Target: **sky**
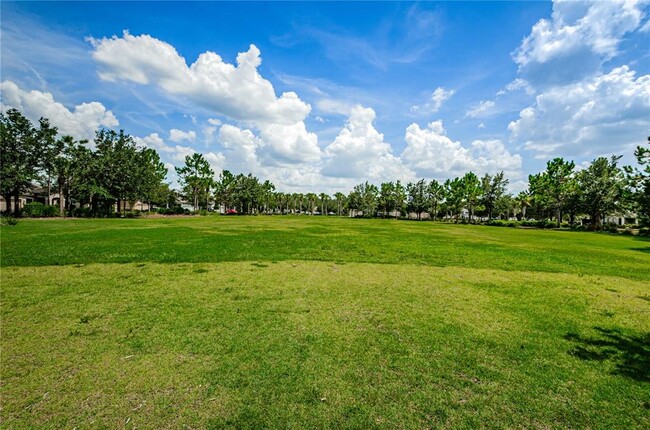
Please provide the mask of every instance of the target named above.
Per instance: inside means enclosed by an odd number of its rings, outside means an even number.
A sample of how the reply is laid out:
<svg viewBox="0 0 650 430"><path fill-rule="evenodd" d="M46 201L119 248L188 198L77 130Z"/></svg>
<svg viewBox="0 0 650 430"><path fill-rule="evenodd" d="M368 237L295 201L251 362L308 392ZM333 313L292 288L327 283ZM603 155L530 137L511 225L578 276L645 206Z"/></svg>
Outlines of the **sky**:
<svg viewBox="0 0 650 430"><path fill-rule="evenodd" d="M271 180L280 192L349 192L357 183L455 178L471 170L479 175L505 171L511 193L526 189L528 174L543 171L547 160L557 157L573 160L580 169L598 156L623 155L623 163L633 164L633 151L650 133L650 2L616 0L592 2L223 2L0 2L0 109L16 108L33 121L45 116L64 134L92 141L97 128L124 129L140 145L156 149L169 169L168 182L178 185L173 166L183 166L185 156L200 151L218 174L224 169Z"/></svg>

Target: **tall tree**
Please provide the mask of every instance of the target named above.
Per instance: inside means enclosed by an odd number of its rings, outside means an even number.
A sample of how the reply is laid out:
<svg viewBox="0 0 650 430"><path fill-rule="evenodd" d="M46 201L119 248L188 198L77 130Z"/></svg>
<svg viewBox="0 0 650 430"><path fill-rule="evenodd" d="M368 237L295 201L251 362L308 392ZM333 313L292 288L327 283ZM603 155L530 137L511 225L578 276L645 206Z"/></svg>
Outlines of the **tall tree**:
<svg viewBox="0 0 650 430"><path fill-rule="evenodd" d="M600 157L594 160L587 169L582 170L578 174L578 180L583 200L583 206L590 217L591 227L595 229L599 227L604 217L620 209L623 202L624 191L626 183L623 171L618 166L618 162L622 156L612 156L611 159Z"/></svg>
<svg viewBox="0 0 650 430"><path fill-rule="evenodd" d="M650 136L646 142L647 148L641 145L637 146L634 154L640 167L635 167L626 166L625 169L632 194L631 197L641 225L646 226L650 226Z"/></svg>
<svg viewBox="0 0 650 430"><path fill-rule="evenodd" d="M5 113L0 113L0 193L7 203L7 210L11 205L11 200L13 196L13 211L17 217L20 213L20 194L28 189L34 181L38 178L43 154L43 136L49 136L53 133L56 134L56 129L50 128L49 123L43 117L39 122L40 128L36 129L28 119L15 109L10 109Z"/></svg>
<svg viewBox="0 0 650 430"><path fill-rule="evenodd" d="M572 161L566 161L562 158L556 158L547 162L547 167L545 171L537 175L531 175L529 178L529 189L537 202L541 204L554 213L558 227L561 225L563 209L565 209L572 190L572 179L574 172L575 163Z"/></svg>
<svg viewBox="0 0 650 430"><path fill-rule="evenodd" d="M444 199L444 186L434 179L428 184L427 191L427 200L432 219L436 219L438 212L438 208L440 204Z"/></svg>
<svg viewBox="0 0 650 430"><path fill-rule="evenodd" d="M481 191L480 202L485 208L487 212L489 221L491 219L495 207L498 201L505 192L506 187L509 181L504 178L504 172L502 171L492 176L486 173L481 180Z"/></svg>
<svg viewBox="0 0 650 430"><path fill-rule="evenodd" d="M476 207L479 203L479 200L481 196L481 183L476 175L472 172L468 172L463 176L462 180L464 191L464 199L468 209L470 222L474 222L474 212Z"/></svg>
<svg viewBox="0 0 650 430"><path fill-rule="evenodd" d="M193 204L194 211L198 210L199 206L199 197L205 193L210 194L209 182L214 176L214 172L205 158L199 152L185 157L185 165L181 167L176 167L175 169L181 184L186 194L191 200Z"/></svg>
<svg viewBox="0 0 650 430"><path fill-rule="evenodd" d="M422 179L415 183L411 183L407 184L408 204L408 210L416 213L419 221L421 218L421 214L426 211L427 207L427 185L425 180Z"/></svg>
<svg viewBox="0 0 650 430"><path fill-rule="evenodd" d="M345 204L345 195L340 192L336 192L334 196L336 202L337 208L337 215L341 217L342 210Z"/></svg>

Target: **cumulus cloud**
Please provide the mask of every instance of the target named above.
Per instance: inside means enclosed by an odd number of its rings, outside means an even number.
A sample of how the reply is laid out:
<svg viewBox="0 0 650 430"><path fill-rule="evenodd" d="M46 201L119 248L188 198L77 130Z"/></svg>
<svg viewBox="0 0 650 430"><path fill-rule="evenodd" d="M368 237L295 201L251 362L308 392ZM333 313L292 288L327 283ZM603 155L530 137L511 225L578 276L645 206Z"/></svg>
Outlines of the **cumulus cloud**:
<svg viewBox="0 0 650 430"><path fill-rule="evenodd" d="M307 131L304 122L311 109L310 105L304 102L293 92L286 92L277 97L271 83L260 75L258 68L261 64L260 50L254 45L250 45L248 51L239 53L235 65L224 62L220 56L213 52L203 52L192 65L188 66L185 59L169 44L148 35L134 36L125 31L121 37L89 39L94 48L92 56L97 64L100 78L109 81L125 80L143 84L154 84L168 94L181 96L202 107L258 129L261 137L268 142L268 156L277 158L277 163L299 163L317 160L321 157L316 135Z"/></svg>
<svg viewBox="0 0 650 430"><path fill-rule="evenodd" d="M646 136L650 125L650 75L636 77L636 73L626 65L613 70L609 73L569 85L554 87L538 95L535 104L522 110L518 119L510 123L508 127L514 140L525 143L526 148L537 153L537 157L544 158L555 156L593 156L627 151Z"/></svg>
<svg viewBox="0 0 650 430"><path fill-rule="evenodd" d="M503 170L512 178L521 177L521 157L510 153L500 140L474 140L468 148L464 146L458 141L454 141L447 136L442 121L435 121L428 124L426 128L421 128L416 122L407 127L405 135L407 146L401 155L403 162L420 176L442 179L455 176L461 176L470 170L478 174L493 173Z"/></svg>
<svg viewBox="0 0 650 430"><path fill-rule="evenodd" d="M187 141L192 142L196 140L196 131L190 131L186 132L178 129L170 129L169 139L170 141L178 143L183 141Z"/></svg>
<svg viewBox="0 0 650 430"><path fill-rule="evenodd" d="M490 100L482 101L475 105L467 112L465 116L472 118L483 117L489 115L495 106L495 102Z"/></svg>
<svg viewBox="0 0 650 430"><path fill-rule="evenodd" d="M613 0L593 2L555 1L551 19L542 19L533 26L530 35L526 36L519 47L513 54L513 59L519 66L520 73L536 86L544 86L548 84L565 84L580 80L599 71L601 64L617 55L618 46L626 34L638 28L644 15L639 0Z"/></svg>
<svg viewBox="0 0 650 430"><path fill-rule="evenodd" d="M51 93L36 91L26 91L22 89L12 81L5 81L0 84L0 91L2 95L1 110L5 111L11 108L17 109L35 124L41 117L49 118L51 125L56 126L60 135L70 135L78 139L93 139L98 128L103 127L115 127L120 124L112 112L108 110L99 102L82 103L70 110L60 103L55 101Z"/></svg>
<svg viewBox="0 0 650 430"><path fill-rule="evenodd" d="M400 179L405 180L413 178L413 172L405 167L399 158L393 155L391 146L384 141L384 135L375 129L373 123L376 115L373 109L355 105L344 127L335 139L325 150L326 160L322 170L324 175L333 177L352 178L362 178L375 181Z"/></svg>
<svg viewBox="0 0 650 430"><path fill-rule="evenodd" d="M196 152L194 148L188 146L176 145L168 145L157 133L153 133L144 137L133 137L137 144L143 146L154 149L160 153L162 157L172 160L179 165L183 163L186 156L194 154Z"/></svg>

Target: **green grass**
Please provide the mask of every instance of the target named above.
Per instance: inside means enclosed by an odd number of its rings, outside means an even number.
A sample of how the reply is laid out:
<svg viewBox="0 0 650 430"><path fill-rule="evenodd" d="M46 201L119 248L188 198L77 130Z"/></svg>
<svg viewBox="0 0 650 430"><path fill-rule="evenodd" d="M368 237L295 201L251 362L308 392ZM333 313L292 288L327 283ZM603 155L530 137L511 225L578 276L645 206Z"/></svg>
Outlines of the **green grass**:
<svg viewBox="0 0 650 430"><path fill-rule="evenodd" d="M1 229L1 411L3 428L413 428L650 428L650 242L623 236L378 220L296 217L199 217L189 218L125 220L24 220Z"/></svg>

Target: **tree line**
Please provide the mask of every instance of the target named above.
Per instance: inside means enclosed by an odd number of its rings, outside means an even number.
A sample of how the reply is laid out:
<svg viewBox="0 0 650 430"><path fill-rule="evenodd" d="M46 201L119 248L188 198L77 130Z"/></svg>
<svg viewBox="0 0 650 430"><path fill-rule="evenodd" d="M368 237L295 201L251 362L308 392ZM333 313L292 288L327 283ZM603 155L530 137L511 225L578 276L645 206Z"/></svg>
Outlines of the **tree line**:
<svg viewBox="0 0 650 430"><path fill-rule="evenodd" d="M573 225L579 218L587 217L592 228L599 228L607 215L635 212L643 225L650 222L650 147L638 146L634 152L639 166L619 166L620 156L595 158L586 168L579 170L573 161L556 158L548 162L544 171L529 176L527 190L514 195L507 192L509 181L502 172L478 176L473 172L441 182L434 179L404 183L399 180L376 185L366 182L357 185L348 193L286 193L278 191L273 183L261 180L251 174L236 174L224 169L218 178L203 154L195 153L185 157L184 165L175 167L181 189L173 190L165 181L167 170L155 149L138 146L133 138L122 131L98 130L94 142L94 149L88 148L88 142L68 136L58 137L58 130L42 117L36 127L16 109L0 114L0 193L17 216L20 212L18 197L37 182L47 188L47 205L51 204L53 191L60 195L58 211L62 216L83 209L87 215L104 215L113 211L122 212L126 202L140 201L170 210L184 200L196 211L219 208L243 214L295 214L299 213L372 217L401 217L411 213L421 220L426 213L430 219L472 222L502 218L553 220L559 226L563 221Z"/></svg>

